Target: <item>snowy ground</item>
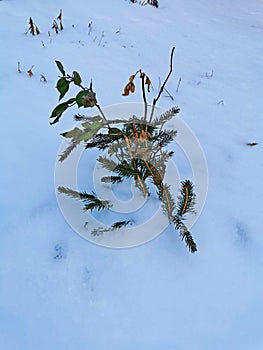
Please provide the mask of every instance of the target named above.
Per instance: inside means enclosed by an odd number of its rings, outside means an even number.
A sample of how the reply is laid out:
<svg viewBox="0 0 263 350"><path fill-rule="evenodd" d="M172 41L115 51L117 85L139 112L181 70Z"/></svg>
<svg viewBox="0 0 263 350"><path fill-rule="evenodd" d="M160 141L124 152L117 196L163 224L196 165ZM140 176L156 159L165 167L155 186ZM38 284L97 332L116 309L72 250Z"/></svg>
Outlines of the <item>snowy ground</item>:
<svg viewBox="0 0 263 350"><path fill-rule="evenodd" d="M262 325L263 321L262 190L261 184L263 165L262 148L263 4L261 0L214 1L202 0L159 0L160 8L135 5L123 0L105 1L47 1L43 4L36 1L2 0L0 4L0 35L1 64L0 68L1 124L1 169L0 302L0 348L6 350L88 349L139 350L261 350L263 346ZM115 250L98 247L84 240L71 230L61 214L57 204L53 183L54 167L61 139L59 133L73 127L72 112L64 116L60 123L50 127L48 118L57 101L55 86L58 74L54 60L60 60L69 71L78 70L88 82L92 77L101 106L125 102L121 94L128 77L139 68L143 68L152 78L154 86L158 87L158 77L166 76L171 46L176 46L173 76L167 86L181 110L180 116L196 134L205 152L209 170L209 189L204 211L192 230L198 245L198 253L191 256L173 228L168 228L155 240L136 248L124 250ZM61 33L48 35L53 20L58 14L61 7L63 11L65 28ZM30 15L41 31L39 36L24 35ZM159 104L165 108L171 107L171 99L163 97ZM141 101L138 92L128 101ZM33 77L28 77L27 70L33 66ZM22 74L17 73L17 61L21 64ZM178 95L176 89L180 76L182 80ZM88 25L92 21L92 32L88 36ZM46 83L39 81L42 73L47 79ZM257 147L246 146L250 142L258 142Z"/></svg>

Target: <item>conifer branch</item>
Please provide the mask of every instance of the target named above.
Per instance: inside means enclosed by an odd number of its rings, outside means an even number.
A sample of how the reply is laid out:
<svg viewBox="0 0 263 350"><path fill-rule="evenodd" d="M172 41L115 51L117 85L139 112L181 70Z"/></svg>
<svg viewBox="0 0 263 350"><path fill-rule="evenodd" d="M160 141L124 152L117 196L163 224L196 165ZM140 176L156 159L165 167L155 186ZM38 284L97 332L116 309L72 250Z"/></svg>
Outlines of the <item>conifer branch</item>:
<svg viewBox="0 0 263 350"><path fill-rule="evenodd" d="M153 120L152 125L155 127L162 125L161 126L169 120L173 118L175 115L179 113L180 109L179 107L174 107L169 110L165 112L158 117Z"/></svg>
<svg viewBox="0 0 263 350"><path fill-rule="evenodd" d="M80 142L80 141L73 139L70 144L59 157L59 161L61 162L65 160L70 154L78 145Z"/></svg>
<svg viewBox="0 0 263 350"><path fill-rule="evenodd" d="M98 236L104 233L118 230L127 226L128 225L133 223L133 220L127 220L125 221L119 221L114 223L109 227L101 227L92 230L91 235L96 236Z"/></svg>
<svg viewBox="0 0 263 350"><path fill-rule="evenodd" d="M104 168L112 172L112 171L116 171L115 170L118 165L119 164L115 162L115 161L104 156L99 156L97 159L98 162L101 163Z"/></svg>
<svg viewBox="0 0 263 350"><path fill-rule="evenodd" d="M96 209L99 211L110 207L111 206L109 201L107 200L100 200L94 193L90 194L85 192L81 192L75 191L69 188L66 188L62 186L58 186L58 192L61 193L65 194L70 197L76 199L81 200L84 202L84 206L83 210L88 210L93 211L91 210Z"/></svg>
<svg viewBox="0 0 263 350"><path fill-rule="evenodd" d="M106 176L101 178L101 182L107 183L111 183L113 184L122 182L123 180L121 176Z"/></svg>
<svg viewBox="0 0 263 350"><path fill-rule="evenodd" d="M195 253L197 250L197 248L196 243L195 243L191 234L185 225L179 218L175 216L173 221L177 230L179 230L180 237L185 241L186 245L191 253Z"/></svg>
<svg viewBox="0 0 263 350"><path fill-rule="evenodd" d="M152 137L151 141L153 142L157 142L159 146L159 147L163 147L167 146L170 142L172 142L176 135L177 135L177 131L175 130L163 130L165 131L161 131L157 134Z"/></svg>
<svg viewBox="0 0 263 350"><path fill-rule="evenodd" d="M178 209L177 214L180 216L182 216L186 214L187 213L193 212L195 203L195 199L196 197L193 191L193 186L191 182L192 181L187 180L185 181L183 181L181 185L181 194L178 198L178 203L177 205Z"/></svg>
<svg viewBox="0 0 263 350"><path fill-rule="evenodd" d="M174 219L173 213L175 209L176 208L175 203L170 191L170 186L166 184L163 184L159 190L159 197L162 202L162 205L163 211L167 216L169 220L169 221L173 221Z"/></svg>

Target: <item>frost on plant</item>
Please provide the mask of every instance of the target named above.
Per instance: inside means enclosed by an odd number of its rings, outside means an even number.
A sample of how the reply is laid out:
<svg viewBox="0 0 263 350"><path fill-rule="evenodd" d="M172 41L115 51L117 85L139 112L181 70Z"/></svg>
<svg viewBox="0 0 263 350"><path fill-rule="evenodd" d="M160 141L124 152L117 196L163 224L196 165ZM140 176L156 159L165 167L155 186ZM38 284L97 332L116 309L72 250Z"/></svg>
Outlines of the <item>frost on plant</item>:
<svg viewBox="0 0 263 350"><path fill-rule="evenodd" d="M91 82L88 87L83 85L80 74L74 70L72 74L66 73L61 62L55 61L62 76L58 79L56 87L59 93L59 100L64 98L72 84L80 88L76 95L57 105L53 110L50 117L52 120L50 124L57 123L67 109L75 105L84 108L96 108L97 112L94 116L76 115L74 119L81 122L79 126L60 135L70 140L68 146L60 156L58 161L65 161L80 143L84 143L87 151L95 148L101 151L107 150L106 155L100 155L97 160L103 168L108 170L110 175L101 178L101 183L112 183L117 184L131 178L141 195L147 198L150 196L150 183L154 187L162 204L162 209L169 221L173 225L192 254L197 251L196 244L184 222L186 215L194 211L195 197L192 183L188 180L182 181L179 198L173 198L169 184L165 182L165 176L167 163L174 153L169 147L176 136L176 131L166 127L166 123L179 113L179 107L173 107L164 113L156 116L155 109L158 101L173 70L173 61L174 47L170 56L170 69L156 96L150 105L147 100L147 96L151 88L151 80L145 72L139 70L130 76L123 90L123 97L135 92L136 86L135 82L138 78L144 106L144 115L113 120L109 120L98 103L96 95ZM69 196L74 199L81 200L84 205L83 210L106 210L111 207L110 201L105 198L100 198L94 193L78 192L74 190L60 186L58 189L59 193ZM109 227L99 227L91 232L92 235L98 235L117 230L132 224L133 220L113 222Z"/></svg>

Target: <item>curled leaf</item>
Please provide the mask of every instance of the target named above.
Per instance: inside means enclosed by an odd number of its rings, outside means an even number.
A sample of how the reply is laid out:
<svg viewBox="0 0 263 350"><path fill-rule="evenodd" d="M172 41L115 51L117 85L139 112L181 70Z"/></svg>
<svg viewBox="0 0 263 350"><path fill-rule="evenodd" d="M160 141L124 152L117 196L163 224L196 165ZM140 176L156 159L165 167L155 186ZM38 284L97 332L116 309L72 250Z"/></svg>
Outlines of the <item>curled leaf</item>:
<svg viewBox="0 0 263 350"><path fill-rule="evenodd" d="M124 87L124 91L122 95L124 96L128 96L130 92L133 93L134 93L135 89L135 86L133 82L131 81Z"/></svg>
<svg viewBox="0 0 263 350"><path fill-rule="evenodd" d="M128 96L129 94L129 88L128 84L124 87L124 91L122 95L124 96Z"/></svg>
<svg viewBox="0 0 263 350"><path fill-rule="evenodd" d="M147 91L150 92L151 81L147 75L146 78L145 85L147 85Z"/></svg>
<svg viewBox="0 0 263 350"><path fill-rule="evenodd" d="M130 82L129 85L130 83L130 92L133 93L134 93L135 89L135 87L134 83Z"/></svg>
<svg viewBox="0 0 263 350"><path fill-rule="evenodd" d="M133 82L133 81L135 77L135 75L131 75L129 79L129 82Z"/></svg>

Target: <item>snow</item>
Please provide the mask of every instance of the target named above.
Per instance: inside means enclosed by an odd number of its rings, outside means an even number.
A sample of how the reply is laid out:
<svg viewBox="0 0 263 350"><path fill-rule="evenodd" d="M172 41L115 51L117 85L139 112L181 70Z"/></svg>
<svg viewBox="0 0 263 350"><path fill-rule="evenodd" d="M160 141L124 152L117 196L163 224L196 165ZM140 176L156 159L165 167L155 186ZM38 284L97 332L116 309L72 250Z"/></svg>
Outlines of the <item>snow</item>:
<svg viewBox="0 0 263 350"><path fill-rule="evenodd" d="M1 161L0 308L0 347L5 350L42 349L145 350L166 349L191 350L261 350L263 346L262 325L263 318L262 233L262 104L263 2L259 0L219 1L195 0L159 0L160 7L142 6L122 0L108 1L47 1L43 4L33 1L2 0L0 4L1 34L0 38L1 58L0 74L1 118L2 126L0 156ZM84 240L71 229L60 212L56 198L53 178L58 149L62 140L58 134L73 128L72 110L63 116L60 123L50 126L48 118L57 101L55 86L58 74L54 61L60 60L68 71L78 70L87 82L92 78L101 106L128 102L121 94L129 76L141 67L151 77L157 89L159 76L163 79L167 73L171 46L176 46L173 75L167 86L181 110L180 115L197 137L205 153L209 174L209 188L204 210L192 229L199 251L193 255L189 253L173 228L169 227L160 236L148 243L135 248L122 250L103 248ZM58 15L60 7L63 11L64 30L57 35L51 31L52 20ZM30 15L41 30L40 36L24 35ZM164 108L170 108L173 101L163 96L158 104ZM139 92L128 98L130 102L141 102ZM27 70L33 66L33 77L28 77ZM92 20L92 32L88 36L88 25ZM40 81L40 73L48 79L46 83ZM176 88L180 76L182 80L178 94ZM258 142L256 147L247 146L247 142ZM16 72L19 60L22 73Z"/></svg>

